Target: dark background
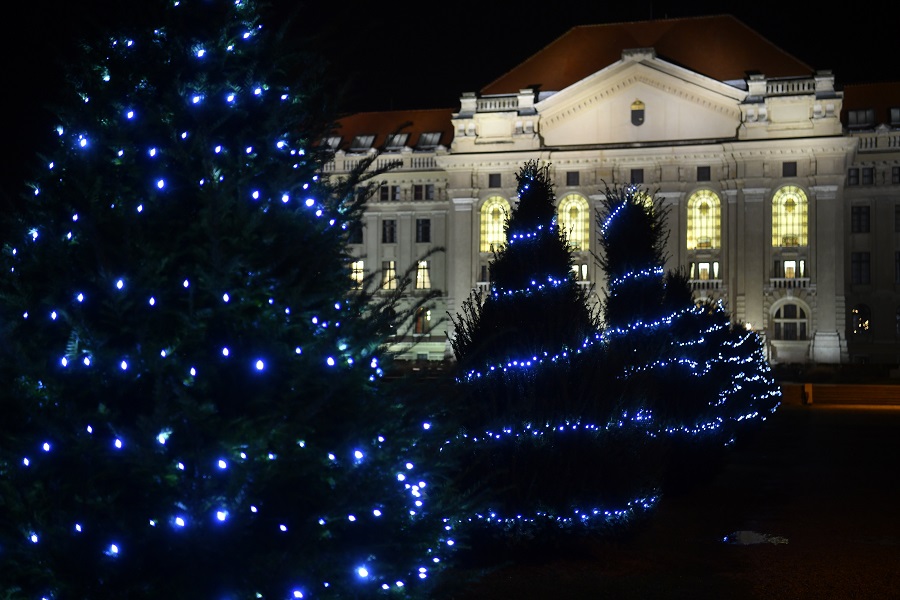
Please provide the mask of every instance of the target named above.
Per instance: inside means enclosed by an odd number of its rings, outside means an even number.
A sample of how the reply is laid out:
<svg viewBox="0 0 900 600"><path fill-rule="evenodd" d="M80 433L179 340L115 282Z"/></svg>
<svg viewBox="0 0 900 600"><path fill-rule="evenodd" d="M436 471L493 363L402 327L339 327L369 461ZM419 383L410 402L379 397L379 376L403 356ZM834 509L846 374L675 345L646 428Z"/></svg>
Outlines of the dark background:
<svg viewBox="0 0 900 600"><path fill-rule="evenodd" d="M784 2L727 3L702 0L611 3L597 0L507 1L501 2L464 0L442 3L419 0L318 1L272 0L275 14L297 13L291 33L299 43L312 44L347 87L339 106L348 111L457 107L462 92L477 91L572 28L579 25L729 13L815 69L833 69L838 84L873 81L900 81L899 2L887 7L841 5L826 9L824 5ZM140 10L141 0L25 0L9 13L0 42L4 68L4 118L0 120L0 135L5 143L0 192L18 188L23 180L23 167L49 136L51 120L42 107L60 83L59 60L72 54L72 40L93 21L114 20L116 10Z"/></svg>

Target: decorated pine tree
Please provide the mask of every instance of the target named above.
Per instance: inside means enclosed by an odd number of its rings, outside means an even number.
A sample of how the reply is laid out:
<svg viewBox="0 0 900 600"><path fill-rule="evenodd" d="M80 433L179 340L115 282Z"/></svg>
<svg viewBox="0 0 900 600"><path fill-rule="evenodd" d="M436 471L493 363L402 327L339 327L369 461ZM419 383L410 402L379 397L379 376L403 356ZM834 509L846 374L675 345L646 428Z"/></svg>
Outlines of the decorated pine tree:
<svg viewBox="0 0 900 600"><path fill-rule="evenodd" d="M641 415L623 413L603 390L608 376L597 317L572 271L572 250L557 225L555 201L549 166L528 160L518 173L518 200L506 223L507 243L498 250L491 264L491 288L488 294L473 293L454 320L455 330L452 345L457 360L459 396L450 410L458 422L460 431L446 443L443 451L461 457L458 462L468 469L461 478L461 486L473 497L470 522L506 534L569 531L596 531L624 521L653 504L645 492L652 491L644 472L633 468L643 450L632 435Z"/></svg>
<svg viewBox="0 0 900 600"><path fill-rule="evenodd" d="M648 425L649 434L667 441L669 481L690 473L698 466L690 461L715 459L716 452L734 440L740 429L766 416L777 407L780 391L774 380L759 335L734 322L721 303L713 301L695 302L687 276L680 270L664 272L667 211L647 190L632 186L608 189L598 221L601 232L601 265L607 276L607 293L604 301L605 341L609 349L610 364L615 374L608 389L633 410L644 410L653 416Z"/></svg>
<svg viewBox="0 0 900 600"><path fill-rule="evenodd" d="M19 212L4 215L3 279L0 283L0 370L3 380L0 450L0 596L20 598L359 598L383 594L423 596L452 540L431 502L431 472L420 439L428 430L400 396L385 389L383 351L396 295L377 303L351 284L347 232L358 225L365 197L353 194L357 180L327 186L318 176L328 155L314 143L330 129L329 98L317 87L314 57L292 53L251 0L153 0L121 15L115 31L86 40L81 52L69 57L67 85L55 110L58 137Z"/></svg>

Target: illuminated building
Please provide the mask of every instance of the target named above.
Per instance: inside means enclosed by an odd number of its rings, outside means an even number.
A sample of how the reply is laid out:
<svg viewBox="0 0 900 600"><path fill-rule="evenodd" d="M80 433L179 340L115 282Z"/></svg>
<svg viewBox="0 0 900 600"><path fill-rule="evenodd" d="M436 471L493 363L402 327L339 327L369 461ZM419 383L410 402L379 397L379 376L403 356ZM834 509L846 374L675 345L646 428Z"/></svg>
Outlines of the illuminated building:
<svg viewBox="0 0 900 600"><path fill-rule="evenodd" d="M579 278L601 295L605 285L591 252L597 249L596 211L607 184L639 184L662 199L669 210L668 268L687 268L696 297L721 298L734 319L763 334L772 363L897 363L900 348L900 83L840 85L840 73L813 69L729 15L575 27L479 91L462 93L457 108L361 113L347 116L331 143L337 152L328 174L340 175L377 150L379 166L398 160L400 167L380 177L382 185L368 207L364 233L353 248L366 272L401 272L414 264L415 287L441 290L442 295L430 314L419 314L410 334L395 339L404 359L449 359L447 313L455 314L472 289L489 287L491 248L504 241L503 218L515 197L515 172L529 158L551 163L561 222L579 248L576 267ZM417 258L436 245L445 250L417 264Z"/></svg>

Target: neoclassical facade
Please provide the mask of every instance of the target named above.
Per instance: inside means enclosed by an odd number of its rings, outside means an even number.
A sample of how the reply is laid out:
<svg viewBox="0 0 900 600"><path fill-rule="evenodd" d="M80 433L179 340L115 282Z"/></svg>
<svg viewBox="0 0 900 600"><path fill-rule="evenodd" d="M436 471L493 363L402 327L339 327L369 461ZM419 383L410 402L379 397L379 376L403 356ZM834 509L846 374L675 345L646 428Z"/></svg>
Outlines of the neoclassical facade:
<svg viewBox="0 0 900 600"><path fill-rule="evenodd" d="M450 315L457 315L473 289L489 287L492 251L504 242L504 219L515 202L516 172L530 158L551 164L558 204L558 218L576 249L576 276L600 298L606 283L593 255L598 250L597 212L608 186L637 184L658 196L669 214L668 268L685 268L696 296L721 299L735 320L763 333L772 363L897 363L900 358L900 83L840 86L834 73L809 67L730 16L719 16L576 27L477 93L462 92L458 108L349 114L329 142L336 151L327 175L339 176L375 153L377 165L397 165L379 178L380 188L367 209L362 235L354 239L353 279L390 289L399 273L410 272L413 284L410 294L440 291L433 308L421 310L394 341L402 359L449 360ZM701 52L694 40L706 40Z"/></svg>

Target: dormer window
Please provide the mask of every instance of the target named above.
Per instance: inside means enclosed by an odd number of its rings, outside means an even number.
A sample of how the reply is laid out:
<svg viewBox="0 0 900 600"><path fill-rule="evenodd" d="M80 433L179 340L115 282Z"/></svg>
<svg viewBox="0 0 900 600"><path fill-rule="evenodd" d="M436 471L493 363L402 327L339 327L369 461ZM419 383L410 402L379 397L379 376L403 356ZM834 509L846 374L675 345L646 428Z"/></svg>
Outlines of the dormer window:
<svg viewBox="0 0 900 600"><path fill-rule="evenodd" d="M341 136L327 136L322 141L323 146L335 151L339 148L341 141Z"/></svg>
<svg viewBox="0 0 900 600"><path fill-rule="evenodd" d="M419 135L417 149L422 150L433 150L440 142L441 132L426 132Z"/></svg>
<svg viewBox="0 0 900 600"><path fill-rule="evenodd" d="M385 144L385 149L389 151L398 151L405 147L409 137L409 133L400 133L388 135Z"/></svg>
<svg viewBox="0 0 900 600"><path fill-rule="evenodd" d="M370 149L374 143L375 135L370 135L358 135L354 137L350 145L350 151L357 152L366 151Z"/></svg>
<svg viewBox="0 0 900 600"><path fill-rule="evenodd" d="M874 109L868 108L870 109L851 110L847 112L848 123L848 127L856 129L871 128L875 126L875 113Z"/></svg>

